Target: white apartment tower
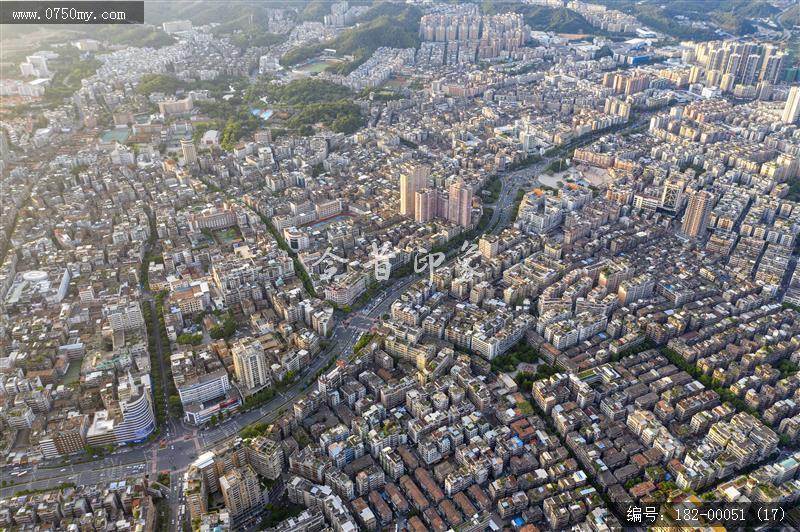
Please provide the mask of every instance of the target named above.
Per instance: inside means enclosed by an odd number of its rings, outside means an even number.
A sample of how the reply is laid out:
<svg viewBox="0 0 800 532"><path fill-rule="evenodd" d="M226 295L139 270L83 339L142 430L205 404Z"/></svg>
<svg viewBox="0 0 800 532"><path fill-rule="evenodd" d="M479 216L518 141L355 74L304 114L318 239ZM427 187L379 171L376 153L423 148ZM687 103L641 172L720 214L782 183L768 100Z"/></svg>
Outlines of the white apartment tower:
<svg viewBox="0 0 800 532"><path fill-rule="evenodd" d="M182 139L180 142L186 166L194 166L197 162L197 154L195 146L192 140L188 140Z"/></svg>
<svg viewBox="0 0 800 532"><path fill-rule="evenodd" d="M789 124L793 124L797 122L800 117L800 86L795 86L790 89L785 107L782 114L782 122Z"/></svg>
<svg viewBox="0 0 800 532"><path fill-rule="evenodd" d="M238 382L244 386L247 391L253 392L271 384L268 366L265 354L261 345L255 340L241 340L234 344L232 349L234 365L234 369Z"/></svg>

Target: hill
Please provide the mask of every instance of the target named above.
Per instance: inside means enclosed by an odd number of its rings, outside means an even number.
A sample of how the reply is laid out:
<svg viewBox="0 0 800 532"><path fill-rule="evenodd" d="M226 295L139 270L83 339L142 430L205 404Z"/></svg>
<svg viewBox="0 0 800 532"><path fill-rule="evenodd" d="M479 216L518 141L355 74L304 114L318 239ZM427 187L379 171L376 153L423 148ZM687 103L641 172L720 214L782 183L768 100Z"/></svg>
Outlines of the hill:
<svg viewBox="0 0 800 532"><path fill-rule="evenodd" d="M322 21L326 15L331 14L331 0L306 0L305 4L300 6L298 10L298 19L302 21ZM380 0L350 0L348 3L350 7L359 6L365 6L376 5L383 2Z"/></svg>
<svg viewBox="0 0 800 532"><path fill-rule="evenodd" d="M791 28L797 25L800 25L800 4L798 4L793 6L786 10L780 18L781 23L787 28Z"/></svg>
<svg viewBox="0 0 800 532"><path fill-rule="evenodd" d="M301 134L311 134L313 124L323 123L335 131L351 134L364 124L359 107L352 101L353 92L346 87L317 79L311 78L295 80L285 85L268 84L255 87L247 96L249 100L260 98L262 94L266 99L275 103L278 107L291 108L291 115L284 125Z"/></svg>
<svg viewBox="0 0 800 532"><path fill-rule="evenodd" d="M266 20L266 5L245 0L236 3L236 9L232 10L230 5L220 2L204 2L200 0L192 0L177 2L164 2L156 0L145 0L145 22L152 24L159 25L167 21L189 19L195 25L202 25L212 23L221 23L225 25L233 21L237 22L247 20L252 16L255 22L262 19Z"/></svg>
<svg viewBox="0 0 800 532"><path fill-rule="evenodd" d="M300 21L322 21L325 15L330 14L331 10L330 2L323 0L309 0L303 8L299 10L298 16Z"/></svg>
<svg viewBox="0 0 800 532"><path fill-rule="evenodd" d="M205 119L195 130L198 135L209 129L222 130L222 146L228 150L242 139L253 134L257 130L268 126L275 136L289 131L302 135L311 135L319 122L337 132L352 133L365 124L359 108L353 101L353 93L345 87L321 80L312 78L295 80L285 85L274 84L265 78L245 86L246 80L237 81L236 86L245 90L235 92L232 98L210 102L200 102L196 105ZM254 107L263 107L262 96L266 101L268 107L275 111L268 125L250 111ZM160 85L165 80L153 78L150 83Z"/></svg>
<svg viewBox="0 0 800 532"><path fill-rule="evenodd" d="M335 49L339 55L354 55L354 60L339 66L338 72L344 74L352 71L369 58L376 49L382 46L405 48L419 46L419 21L422 14L417 7L383 3L372 8L359 18L356 26L345 31L336 38L311 44L291 50L281 58L281 64L285 66L294 65L318 55L323 49L330 48Z"/></svg>
<svg viewBox="0 0 800 532"><path fill-rule="evenodd" d="M112 44L127 45L141 47L161 48L175 43L175 39L160 29L143 25L104 25L96 27L94 31L87 32L87 36L105 42Z"/></svg>
<svg viewBox="0 0 800 532"><path fill-rule="evenodd" d="M765 0L673 0L667 3L660 0L596 0L601 4L635 15L642 23L656 30L680 39L708 40L718 38L714 31L695 28L682 23L674 17L681 16L696 21L702 21L714 24L724 31L737 35L745 35L755 32L754 20L773 16L778 13L778 9Z"/></svg>
<svg viewBox="0 0 800 532"><path fill-rule="evenodd" d="M254 102L263 96L278 104L292 106L305 105L343 99L352 98L353 94L351 90L343 86L317 79L311 78L294 80L285 85L272 84L268 83L251 87L251 91L246 98Z"/></svg>
<svg viewBox="0 0 800 532"><path fill-rule="evenodd" d="M145 74L141 79L137 88L137 93L147 96L155 92L161 92L168 95L174 94L179 89L186 89L186 84L173 76L165 74Z"/></svg>
<svg viewBox="0 0 800 532"><path fill-rule="evenodd" d="M262 44L263 34L270 35L264 31L268 18L269 3L256 2L247 0L237 1L233 10L230 4L222 2L206 2L198 0L192 0L176 2L166 2L151 0L145 0L145 22L159 26L167 21L188 19L196 26L214 23L218 24L213 30L213 34L235 34L239 32L245 33L247 37L246 41L235 43L240 45L261 46L275 44L276 39L272 37L266 37L267 42Z"/></svg>
<svg viewBox="0 0 800 532"><path fill-rule="evenodd" d="M535 30L550 31L557 33L596 34L605 34L603 30L594 27L581 15L575 11L565 8L555 8L544 6L517 4L513 5L503 2L496 2L488 0L481 5L485 14L497 14L512 11L523 16L526 24Z"/></svg>
<svg viewBox="0 0 800 532"><path fill-rule="evenodd" d="M28 53L37 49L47 48L50 41L54 43L87 38L91 38L108 44L158 48L175 43L175 39L160 29L147 24L143 25L103 25L95 24L47 25L51 35L42 42L36 41L31 43L30 47L25 46L24 40L40 30L41 26L22 24L18 25L3 25L2 34L0 38L4 45L3 50L12 49L18 49L23 50L18 58L14 55L4 52L3 61L15 61L20 60L24 57L26 48ZM14 45L6 49L6 43Z"/></svg>

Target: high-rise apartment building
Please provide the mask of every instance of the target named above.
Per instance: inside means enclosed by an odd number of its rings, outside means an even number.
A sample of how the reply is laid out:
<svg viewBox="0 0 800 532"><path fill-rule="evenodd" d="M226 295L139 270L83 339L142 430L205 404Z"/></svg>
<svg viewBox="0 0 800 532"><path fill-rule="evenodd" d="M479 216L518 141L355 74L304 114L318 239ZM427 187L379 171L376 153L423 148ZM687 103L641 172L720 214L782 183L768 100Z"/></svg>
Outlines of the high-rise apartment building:
<svg viewBox="0 0 800 532"><path fill-rule="evenodd" d="M681 205L683 196L683 192L686 184L683 179L668 179L663 185L660 206L664 209L672 211L677 211Z"/></svg>
<svg viewBox="0 0 800 532"><path fill-rule="evenodd" d="M186 503L189 512L190 520L199 519L202 514L207 512L208 494L206 483L199 477L190 477L185 480L183 487Z"/></svg>
<svg viewBox="0 0 800 532"><path fill-rule="evenodd" d="M145 324L140 305L137 301L128 301L127 299L110 305L106 305L103 309L103 312L107 318L113 332L122 331L128 332L131 331L139 331L145 329Z"/></svg>
<svg viewBox="0 0 800 532"><path fill-rule="evenodd" d="M461 179L457 179L449 188L449 210L447 218L450 221L463 227L468 227L471 223L473 192Z"/></svg>
<svg viewBox="0 0 800 532"><path fill-rule="evenodd" d="M56 427L50 427L50 432L54 441L55 446L60 455L67 455L79 452L85 448L86 444L86 434L89 424L89 416L84 414L71 416L63 420L59 421Z"/></svg>
<svg viewBox="0 0 800 532"><path fill-rule="evenodd" d="M774 45L767 45L765 52L764 58L761 64L760 73L758 79L763 81L767 81L774 83L778 81L783 70L784 52Z"/></svg>
<svg viewBox="0 0 800 532"><path fill-rule="evenodd" d="M713 195L706 191L697 191L691 197L686 212L683 219L682 229L682 233L688 237L692 238L696 238L704 234L706 227L708 218L713 207Z"/></svg>
<svg viewBox="0 0 800 532"><path fill-rule="evenodd" d="M782 121L787 124L793 124L797 122L800 117L800 86L795 86L790 89L787 100L782 115Z"/></svg>
<svg viewBox="0 0 800 532"><path fill-rule="evenodd" d="M187 140L183 139L180 142L184 158L186 165L191 166L197 164L197 154L195 146L191 139Z"/></svg>
<svg viewBox="0 0 800 532"><path fill-rule="evenodd" d="M701 79L702 69L698 66L692 66L690 70L689 79L689 84L694 84L699 83Z"/></svg>
<svg viewBox="0 0 800 532"><path fill-rule="evenodd" d="M235 523L240 524L258 515L263 509L264 503L259 481L256 473L249 464L239 468L235 468L220 478L219 483L227 511Z"/></svg>
<svg viewBox="0 0 800 532"><path fill-rule="evenodd" d="M774 84L782 77L785 52L779 47L771 44L726 40L728 41L714 41L699 43L695 46L694 52L695 60L698 65L716 73L716 75L708 75L706 79L721 80L728 74L727 83L733 85L740 83L747 85L754 85L759 81L767 81Z"/></svg>
<svg viewBox="0 0 800 532"><path fill-rule="evenodd" d="M425 188L415 192L415 212L414 216L416 221L420 223L426 223L436 217L437 211L437 205L438 195L436 189Z"/></svg>
<svg viewBox="0 0 800 532"><path fill-rule="evenodd" d="M408 164L401 170L400 181L400 215L408 217L415 217L415 209L416 191L427 187L430 169L427 165L421 164Z"/></svg>
<svg viewBox="0 0 800 532"><path fill-rule="evenodd" d="M270 376L266 358L263 348L256 340L251 339L251 341L241 340L233 345L232 351L234 364L234 369L237 379L248 391L253 392L271 384Z"/></svg>
<svg viewBox="0 0 800 532"><path fill-rule="evenodd" d="M263 436L259 436L247 444L246 451L248 461L259 474L272 480L278 479L283 471L284 461L284 455L283 448L280 443Z"/></svg>

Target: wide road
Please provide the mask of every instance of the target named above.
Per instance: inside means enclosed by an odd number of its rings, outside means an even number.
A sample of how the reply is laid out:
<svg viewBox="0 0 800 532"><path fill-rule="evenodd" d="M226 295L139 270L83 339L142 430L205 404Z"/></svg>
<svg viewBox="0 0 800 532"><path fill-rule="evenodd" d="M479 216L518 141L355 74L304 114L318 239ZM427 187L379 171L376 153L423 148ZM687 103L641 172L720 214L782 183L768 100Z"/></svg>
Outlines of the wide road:
<svg viewBox="0 0 800 532"><path fill-rule="evenodd" d="M501 192L497 201L493 206L494 211L489 226L491 234L498 234L511 223L516 214L513 208L517 193L520 187L526 186L527 182L534 186L536 183L536 177L553 159L547 158L530 166L510 173L503 177Z"/></svg>

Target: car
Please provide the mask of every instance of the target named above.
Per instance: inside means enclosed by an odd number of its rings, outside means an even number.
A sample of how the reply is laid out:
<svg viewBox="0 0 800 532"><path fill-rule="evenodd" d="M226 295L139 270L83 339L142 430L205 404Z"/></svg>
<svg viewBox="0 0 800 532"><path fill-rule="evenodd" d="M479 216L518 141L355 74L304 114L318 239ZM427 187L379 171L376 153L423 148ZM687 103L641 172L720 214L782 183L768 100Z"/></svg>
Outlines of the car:
<svg viewBox="0 0 800 532"><path fill-rule="evenodd" d="M66 470L66 468L62 468L61 470L60 468L60 472L65 472Z"/></svg>

